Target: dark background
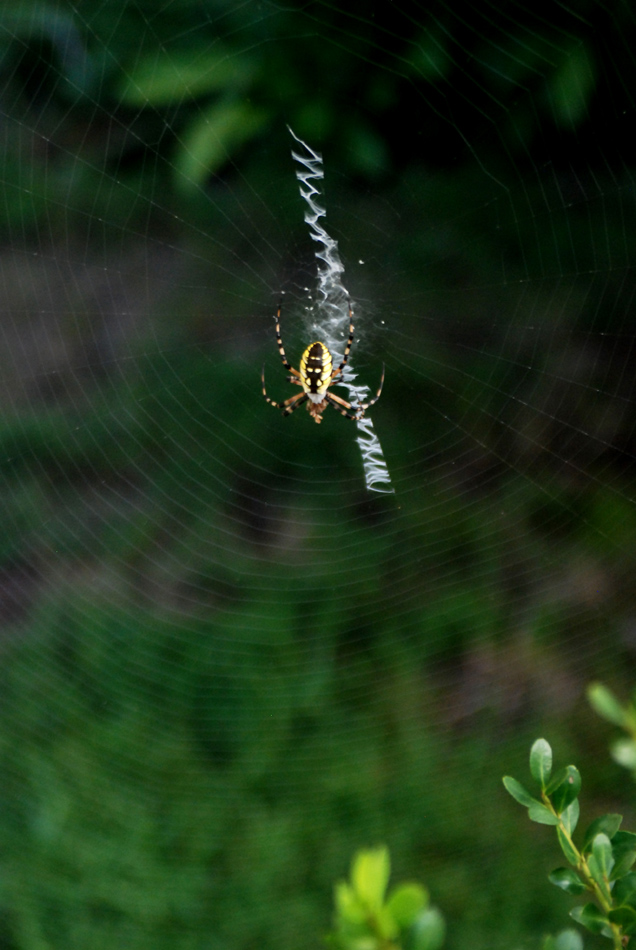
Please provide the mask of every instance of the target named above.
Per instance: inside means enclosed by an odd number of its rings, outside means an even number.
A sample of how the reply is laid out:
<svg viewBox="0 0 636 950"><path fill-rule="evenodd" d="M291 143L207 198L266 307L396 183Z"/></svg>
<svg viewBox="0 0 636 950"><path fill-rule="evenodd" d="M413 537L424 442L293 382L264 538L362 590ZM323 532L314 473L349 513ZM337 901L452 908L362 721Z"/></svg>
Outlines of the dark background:
<svg viewBox="0 0 636 950"><path fill-rule="evenodd" d="M330 924L331 889L357 848L383 841L390 847L396 876L423 879L449 923L448 947L538 946L540 934L566 925L568 901L545 877L560 860L548 829L529 824L500 785L504 771L524 779L527 750L539 733L583 772L583 810L633 813L632 786L607 754L608 732L586 706L584 687L598 677L625 695L632 686L636 629L634 569L634 108L636 27L629 3L550 5L537 14L518 5L383 3L358 5L108 1L99 3L6 3L0 13L0 307L0 519L0 759L1 950L317 947ZM294 366L307 342L306 304L316 267L294 175L287 125L325 157L327 226L338 242L356 313L355 369L373 389L384 361L386 388L372 414L396 492L367 493L353 425L332 411L317 428L303 410L284 420L259 395L263 359L273 399L289 396L270 320L285 291L284 338Z"/></svg>

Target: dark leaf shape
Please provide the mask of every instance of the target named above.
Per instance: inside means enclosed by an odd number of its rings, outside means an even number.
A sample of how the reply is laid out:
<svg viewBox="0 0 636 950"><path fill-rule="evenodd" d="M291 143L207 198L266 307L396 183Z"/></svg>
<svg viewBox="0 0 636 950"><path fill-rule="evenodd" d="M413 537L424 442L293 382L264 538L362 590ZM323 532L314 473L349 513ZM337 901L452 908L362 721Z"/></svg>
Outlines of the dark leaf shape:
<svg viewBox="0 0 636 950"><path fill-rule="evenodd" d="M617 881L613 888L612 895L614 904L620 906L629 903L636 908L636 873L632 872L625 875L622 879Z"/></svg>
<svg viewBox="0 0 636 950"><path fill-rule="evenodd" d="M636 929L636 909L631 906L623 906L613 910L608 913L608 918L612 923L617 924L622 928L625 933L634 933Z"/></svg>

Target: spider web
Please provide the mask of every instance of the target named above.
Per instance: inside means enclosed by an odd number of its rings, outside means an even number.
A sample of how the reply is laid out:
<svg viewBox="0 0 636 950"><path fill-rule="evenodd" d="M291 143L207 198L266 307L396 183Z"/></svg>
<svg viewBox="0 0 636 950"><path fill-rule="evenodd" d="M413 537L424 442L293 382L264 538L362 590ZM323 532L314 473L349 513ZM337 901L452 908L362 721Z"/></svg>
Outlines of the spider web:
<svg viewBox="0 0 636 950"><path fill-rule="evenodd" d="M290 127L289 131L302 148L301 152L292 151L292 157L301 165L296 174L300 184L300 193L308 208L305 214L305 221L309 226L311 238L317 243L316 257L318 262L318 285L319 301L310 309L315 312L312 324L330 350L336 351L338 325L342 323L343 311L346 303L347 321L349 325L349 296L341 279L344 269L339 256L337 244L329 235L320 222L326 211L319 203L320 196L319 183L323 178L322 156L297 137ZM373 429L372 419L366 417L355 419L359 432L357 440L362 455L366 485L371 490L390 490L390 477L379 440ZM353 381L355 377L349 360L342 373L342 381L349 391L348 395L354 406L363 406L372 398L368 386L356 386Z"/></svg>
<svg viewBox="0 0 636 950"><path fill-rule="evenodd" d="M3 506L0 579L3 656L0 695L2 906L0 945L9 949L316 947L329 924L331 889L357 847L385 841L398 876L423 879L449 922L448 948L538 945L540 933L565 925L562 901L544 881L557 853L504 802L500 774L523 774L529 742L541 733L583 770L584 790L604 811L625 809L606 759L607 736L586 711L583 691L592 677L631 686L635 625L633 150L634 17L628 5L583 4L538 15L522 6L395 4L342 11L328 4L103 2L93 5L21 1L2 10L2 186L0 448ZM272 315L284 293L283 339L292 366L315 334L339 352L345 299L338 267L328 289L306 222L288 125L311 154L323 157L327 233L355 307L354 393L374 392L385 363L383 396L370 410L362 459L357 425L328 409L319 427L302 411L284 419L261 399L262 360L273 400L290 396L276 348Z"/></svg>

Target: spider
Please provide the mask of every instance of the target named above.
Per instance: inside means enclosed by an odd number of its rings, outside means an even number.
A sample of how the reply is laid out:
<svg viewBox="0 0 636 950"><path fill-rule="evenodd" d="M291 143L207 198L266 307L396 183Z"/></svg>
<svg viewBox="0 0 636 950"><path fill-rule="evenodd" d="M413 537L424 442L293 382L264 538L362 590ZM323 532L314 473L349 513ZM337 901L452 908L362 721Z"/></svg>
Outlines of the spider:
<svg viewBox="0 0 636 950"><path fill-rule="evenodd" d="M355 409L350 403L328 391L330 386L342 382L342 371L347 363L354 336L353 316L351 306L349 302L349 336L344 352L342 361L337 369L333 370L333 359L327 346L321 342L315 342L309 345L302 355L300 363L300 372L293 368L287 360L281 337L280 322L282 303L278 307L276 318L276 336L278 348L284 367L289 371L288 382L300 385L303 391L294 395L281 403L276 402L268 397L265 387L264 365L262 371L262 393L267 402L276 408L283 410L283 416L289 415L304 403L308 401L308 411L316 423L320 423L327 405L331 405L344 416L355 421L362 419L366 410L377 402L380 397L384 380L384 366L379 388L373 399Z"/></svg>

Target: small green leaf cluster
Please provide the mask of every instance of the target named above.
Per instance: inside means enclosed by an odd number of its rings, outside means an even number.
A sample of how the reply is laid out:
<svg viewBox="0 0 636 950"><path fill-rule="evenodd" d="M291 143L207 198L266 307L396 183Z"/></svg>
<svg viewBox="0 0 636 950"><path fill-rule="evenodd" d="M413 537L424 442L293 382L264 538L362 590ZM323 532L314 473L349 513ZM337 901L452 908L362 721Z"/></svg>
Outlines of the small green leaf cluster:
<svg viewBox="0 0 636 950"><path fill-rule="evenodd" d="M631 771L636 780L636 691L631 702L622 706L610 690L600 683L592 683L588 689L587 693L590 703L596 712L603 718L626 731L629 735L613 741L610 746L610 752L615 761Z"/></svg>
<svg viewBox="0 0 636 950"><path fill-rule="evenodd" d="M530 772L541 789L538 797L531 795L519 781L507 775L503 779L504 785L513 798L528 809L529 818L533 821L555 827L559 844L571 867L560 867L551 872L549 879L556 886L571 894L589 893L594 900L573 909L570 913L575 920L592 932L609 938L617 949L623 947L628 936L636 933L636 874L630 870L636 859L636 834L620 830L622 815L606 814L594 820L585 831L581 848L576 846L572 837L579 820L579 794L581 787L581 776L575 765L569 765L552 774L552 750L547 740L539 739L533 744L530 754Z"/></svg>
<svg viewBox="0 0 636 950"><path fill-rule="evenodd" d="M335 887L335 929L328 937L328 942L341 950L438 950L443 944L445 933L445 922L440 912L429 904L428 891L417 882L405 882L398 885L386 895L390 872L390 857L386 846L373 849L358 851L353 858L349 881L339 881Z"/></svg>

